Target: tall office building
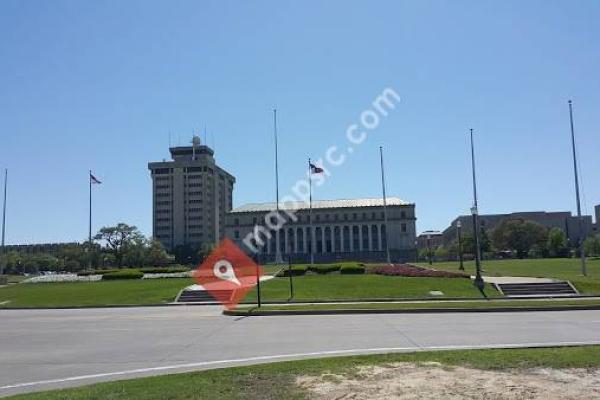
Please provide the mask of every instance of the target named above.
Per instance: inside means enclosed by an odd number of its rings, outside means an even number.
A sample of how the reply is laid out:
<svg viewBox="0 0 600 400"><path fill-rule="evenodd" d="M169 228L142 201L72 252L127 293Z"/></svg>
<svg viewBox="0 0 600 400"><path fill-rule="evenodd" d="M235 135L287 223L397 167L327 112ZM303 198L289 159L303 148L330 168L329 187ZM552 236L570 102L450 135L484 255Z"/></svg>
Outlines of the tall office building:
<svg viewBox="0 0 600 400"><path fill-rule="evenodd" d="M171 161L153 162L148 164L153 183L153 236L158 239L170 252L180 246L188 245L198 249L218 242L224 236L225 214L232 209L232 196L235 177L216 165L213 150L206 145L202 145L199 137L193 136L192 146L170 147Z"/></svg>

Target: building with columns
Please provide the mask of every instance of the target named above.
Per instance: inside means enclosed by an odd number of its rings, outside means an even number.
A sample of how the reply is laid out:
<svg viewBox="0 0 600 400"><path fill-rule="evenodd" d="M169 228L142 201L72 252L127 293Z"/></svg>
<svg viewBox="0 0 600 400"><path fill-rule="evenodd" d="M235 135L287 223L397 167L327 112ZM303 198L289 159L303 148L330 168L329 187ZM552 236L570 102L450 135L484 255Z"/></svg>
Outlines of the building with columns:
<svg viewBox="0 0 600 400"><path fill-rule="evenodd" d="M193 249L212 246L224 237L225 214L232 209L232 200L235 177L216 165L213 150L207 146L202 145L199 137L195 136L190 146L169 148L172 160L148 163L153 183L153 236L158 240L171 252L182 246L189 246Z"/></svg>
<svg viewBox="0 0 600 400"><path fill-rule="evenodd" d="M388 242L392 261L396 262L414 260L416 255L415 239L416 231L415 204L406 202L398 198L392 197L387 199L387 226L384 219L383 199L321 200L313 201L311 210L309 204L304 202L288 202L280 204L280 225L272 213L276 208L276 203L262 203L248 204L234 209L226 215L225 234L248 253L253 253L244 239L251 237L259 239L252 245L259 250L256 254L261 262L274 261L278 247L284 260L290 258L295 262L309 262L313 252L315 262L327 262L347 260L382 261L386 260L386 242ZM270 229L266 226L275 227L281 225L281 229ZM272 218L271 224L266 224L266 218ZM260 235L253 235L257 230Z"/></svg>

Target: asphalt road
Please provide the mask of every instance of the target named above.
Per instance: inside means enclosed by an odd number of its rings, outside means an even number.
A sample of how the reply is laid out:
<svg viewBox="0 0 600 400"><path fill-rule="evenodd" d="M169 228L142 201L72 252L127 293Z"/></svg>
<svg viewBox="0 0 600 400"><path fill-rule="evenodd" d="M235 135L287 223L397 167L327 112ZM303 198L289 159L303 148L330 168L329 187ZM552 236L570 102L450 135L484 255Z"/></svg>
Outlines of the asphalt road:
<svg viewBox="0 0 600 400"><path fill-rule="evenodd" d="M600 311L497 313L415 314L263 317L228 317L220 315L220 308L215 306L54 310L0 310L0 396L26 392L89 384L95 382L169 373L301 358L366 353L436 349L536 346L592 343L600 345Z"/></svg>

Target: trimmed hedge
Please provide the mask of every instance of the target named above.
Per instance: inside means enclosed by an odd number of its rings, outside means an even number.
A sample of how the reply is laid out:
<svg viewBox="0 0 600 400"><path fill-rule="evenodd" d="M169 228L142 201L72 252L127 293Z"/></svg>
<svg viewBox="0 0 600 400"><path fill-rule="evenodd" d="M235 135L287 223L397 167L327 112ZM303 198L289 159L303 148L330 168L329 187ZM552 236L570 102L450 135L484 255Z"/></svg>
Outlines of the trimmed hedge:
<svg viewBox="0 0 600 400"><path fill-rule="evenodd" d="M302 276L306 274L308 270L308 267L303 265L292 265L291 270L287 267L277 273L276 277L289 277L290 275L290 271L292 276Z"/></svg>
<svg viewBox="0 0 600 400"><path fill-rule="evenodd" d="M310 266L308 267L308 271L319 274L326 274L334 272L340 271L341 267L341 265L333 264L325 264L321 265L316 265Z"/></svg>
<svg viewBox="0 0 600 400"><path fill-rule="evenodd" d="M366 270L367 269L363 266L357 265L358 266L350 265L345 265L340 268L340 273L343 274L364 274Z"/></svg>
<svg viewBox="0 0 600 400"><path fill-rule="evenodd" d="M101 275L103 275L105 274L119 271L119 269L102 269L104 270L99 270L81 271L76 274L79 276Z"/></svg>
<svg viewBox="0 0 600 400"><path fill-rule="evenodd" d="M105 280L115 280L136 279L140 279L143 277L144 273L138 270L130 269L126 269L122 270L119 270L115 272L111 272L103 274L102 279Z"/></svg>
<svg viewBox="0 0 600 400"><path fill-rule="evenodd" d="M186 272L190 271L190 269L185 267L180 266L178 267L157 267L151 268L153 267L141 268L140 270L141 272L146 273L160 274L165 273L177 273Z"/></svg>

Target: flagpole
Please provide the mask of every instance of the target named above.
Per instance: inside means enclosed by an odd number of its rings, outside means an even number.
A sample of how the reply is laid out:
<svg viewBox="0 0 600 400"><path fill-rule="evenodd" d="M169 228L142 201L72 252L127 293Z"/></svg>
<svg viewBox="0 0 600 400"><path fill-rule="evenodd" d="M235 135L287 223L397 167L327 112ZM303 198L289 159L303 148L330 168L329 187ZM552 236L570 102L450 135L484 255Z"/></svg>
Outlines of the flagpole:
<svg viewBox="0 0 600 400"><path fill-rule="evenodd" d="M574 168L574 173L576 194L577 210L578 219L579 237L579 248L581 260L581 268L583 276L587 276L586 259L584 245L584 232L582 220L581 210L580 195L578 171L575 138L573 117L572 102L570 99L568 102L569 107L570 121L572 148Z"/></svg>
<svg viewBox="0 0 600 400"><path fill-rule="evenodd" d="M88 178L89 184L89 230L88 241L91 245L92 239L92 177L92 172L90 169Z"/></svg>
<svg viewBox="0 0 600 400"><path fill-rule="evenodd" d="M475 249L475 255L476 273L474 281L475 286L483 293L485 285L481 273L481 254L479 241L478 202L477 194L475 154L473 135L473 129L470 129L471 158L472 170L473 192L473 206L471 210L472 214L473 229L473 233Z"/></svg>
<svg viewBox="0 0 600 400"><path fill-rule="evenodd" d="M275 153L275 172L276 194L276 207L277 213L278 219L280 215L279 196L279 187L278 164L278 145L277 122L277 110L273 108L274 137ZM284 263L281 256L280 245L281 236L279 230L275 230L276 238L276 244L275 263Z"/></svg>
<svg viewBox="0 0 600 400"><path fill-rule="evenodd" d="M311 160L309 156L308 160L308 164L309 186L309 230L310 238L309 236L310 244L310 255L311 265L314 265L314 251L312 217L312 181Z"/></svg>
<svg viewBox="0 0 600 400"><path fill-rule="evenodd" d="M386 193L385 178L384 166L383 157L383 150L381 145L380 147L380 155L381 173L382 189L383 197L384 219L384 223L386 235L386 244L385 248L386 252L386 259L388 264L391 264L391 260L389 248L388 234L388 222Z"/></svg>
<svg viewBox="0 0 600 400"><path fill-rule="evenodd" d="M2 222L1 251L0 255L5 256L5 232L6 216L7 194L7 189L8 169L5 168L4 191L3 211ZM6 260L2 259L0 262L0 275L4 275L4 265Z"/></svg>

